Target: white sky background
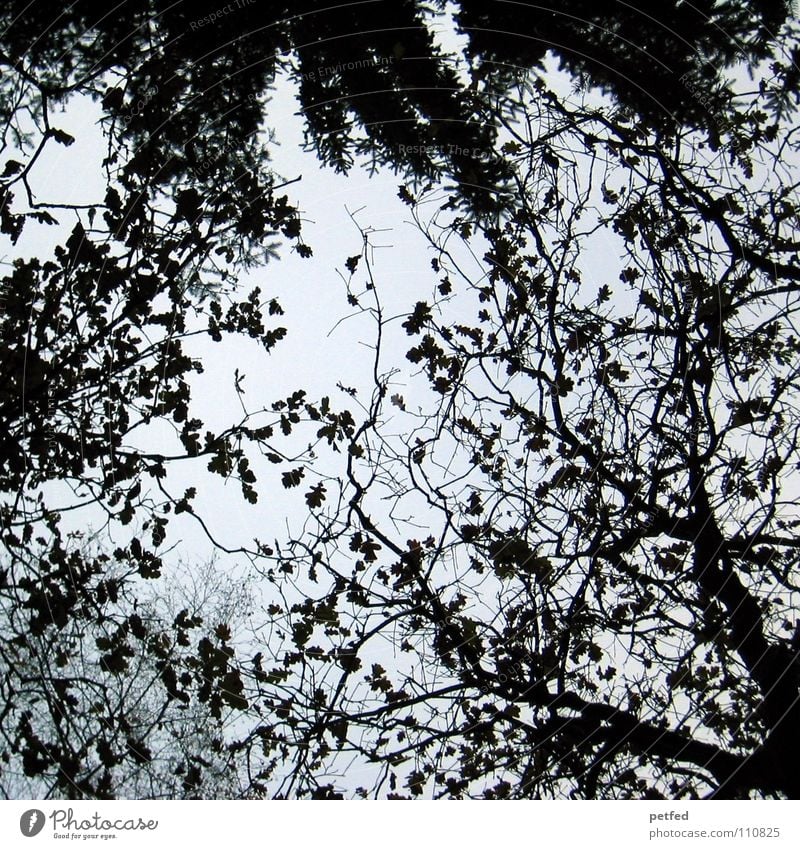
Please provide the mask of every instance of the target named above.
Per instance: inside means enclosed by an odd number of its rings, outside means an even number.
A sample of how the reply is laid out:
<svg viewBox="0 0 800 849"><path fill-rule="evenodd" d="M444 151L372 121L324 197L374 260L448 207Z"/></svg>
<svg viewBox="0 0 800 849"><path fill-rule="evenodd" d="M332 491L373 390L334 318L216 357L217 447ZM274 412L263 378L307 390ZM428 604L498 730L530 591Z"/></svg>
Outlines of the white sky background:
<svg viewBox="0 0 800 849"><path fill-rule="evenodd" d="M313 152L303 152L303 123L294 86L285 76L279 78L266 108L265 127L274 128L277 145L272 146L274 171L288 181L302 174L302 180L284 189L304 213L303 238L315 251L311 259L301 259L286 241L279 246L280 259L239 279L238 298L258 284L265 298L276 297L286 313L273 322L288 327L288 334L267 357L251 340L228 337L218 344L205 337L185 345L186 351L202 360L205 374L193 378L192 414L202 419L209 429L218 430L240 419L241 409L233 387L235 370L244 375L245 401L252 410L302 389L311 403L327 393L334 409L354 403L335 387L337 382L362 389L361 401L368 402L375 326L371 318L348 306L342 276L345 258L361 252L361 236L347 212L355 213L359 224L377 231L373 237L376 280L385 316L397 316L395 337L386 340L384 366L404 369L393 387L413 410L415 385L405 380L415 369L404 357L409 340L399 325L417 300L429 300L437 279L430 266L431 251L411 221L410 209L396 196L401 177L384 168L370 178L361 161L346 176L322 167ZM259 503L251 506L242 497L237 481L225 482L205 470L207 458L169 465L167 483L178 496L190 485L199 488L194 507L223 546L247 544L256 536L266 542L285 533L284 516L301 522L308 513L302 495L314 479L307 474L302 486L286 492L278 480L286 466L257 465ZM98 122L101 109L88 98L72 99L57 122L77 140L69 147L48 143L30 180L40 199L64 203L101 202L106 191L100 162L106 151ZM598 249L581 257L578 266L594 280L613 283L619 271L620 240L608 229L595 240ZM65 227L49 227L28 222L13 255L48 255L74 223L66 211L56 212ZM180 540L176 556L205 559L213 554L213 547L188 515L171 518L167 544ZM458 51L462 41L442 23L439 42L446 51ZM570 91L571 79L553 70L547 82L563 95ZM64 518L78 528L88 526L85 515ZM366 279L363 261L353 281L357 284ZM473 238L473 249L481 255L480 241ZM128 537L129 529L116 528L124 539ZM149 437L158 440L157 429L151 428ZM164 445L152 444L152 450L166 450ZM282 448L287 441L276 438L276 446Z"/></svg>
<svg viewBox="0 0 800 849"><path fill-rule="evenodd" d="M302 152L303 124L294 86L286 78L279 80L266 109L265 127L275 128L278 145L273 148L273 168L284 179L303 178L284 190L303 212L303 238L314 250L313 258L301 259L286 242L279 247L280 259L241 278L236 297L243 299L252 286L259 285L266 300L276 296L286 315L267 319L268 326L285 325L289 333L268 355L251 340L226 335L219 344L202 335L185 344L185 352L202 360L204 373L193 378L190 412L214 432L238 421L242 412L234 388L234 373L244 374L245 402L254 409L305 388L309 402L329 394L333 408L349 407L360 421L354 401L335 388L337 382L360 389L359 399L369 403L375 322L348 305L343 277L345 258L361 253L362 237L347 211L354 213L359 225L376 231L372 237L375 279L386 317L397 316L389 325L382 370L400 368L390 391L402 394L410 410L428 395L428 381L408 379L418 369L404 358L411 341L400 325L418 300L428 300L439 281L430 264L433 254L397 193L402 178L385 168L372 176L359 163L345 176L321 165L313 152ZM167 464L166 486L176 497L193 485L199 492L192 506L221 544L229 548L250 547L255 537L268 544L298 533L309 512L302 495L315 480L309 469L301 487L285 491L279 474L292 466L256 462L257 452L250 450L259 498L257 505L246 503L237 480L226 482L206 469L208 457ZM74 98L55 123L77 140L69 147L48 143L30 178L38 199L52 203L102 203L106 186L100 163L107 152L98 122L101 109L88 98ZM164 561L173 566L159 582L144 582L143 594L196 594L195 576L209 580L200 565L218 554L194 519L187 514L170 517L166 546L174 547ZM49 256L74 225L71 212L55 212L63 226L49 227L29 222L12 256ZM262 608L275 599L272 584L254 579L245 557L221 555L214 567L252 589L255 604L253 625L265 620ZM86 532L103 524L104 515L97 506L62 514L62 528ZM127 544L143 518L137 516L131 526L111 525L98 544L107 549ZM149 449L166 453L176 441L163 424L154 423L144 434ZM362 658L391 664L393 647L374 641ZM337 475L343 458L321 447L322 467ZM48 489L61 505L75 502L66 485L53 484ZM361 291L366 275L363 259L353 281ZM348 784L368 783L367 775L348 774ZM277 448L297 441L277 435ZM484 251L477 237L471 246L479 257ZM247 624L242 622L239 638L246 641ZM425 513L412 517L425 526Z"/></svg>
<svg viewBox="0 0 800 849"><path fill-rule="evenodd" d="M242 375L247 407L252 411L304 388L310 403L328 394L333 408L349 407L359 421L354 401L335 388L337 382L360 389L359 400L369 403L375 320L346 304L345 259L362 251L362 237L354 221L371 231L375 278L385 318L394 317L385 340L382 371L400 368L392 386L413 410L415 382L406 380L417 369L404 358L410 340L400 325L418 300L428 300L438 281L430 266L432 251L411 220L411 212L396 193L404 178L384 168L370 177L362 160L345 176L321 165L313 152L303 152L303 122L294 85L286 77L280 78L266 107L265 128L275 128L276 144L271 146L274 171L284 179L303 178L284 190L303 213L303 238L314 250L313 258L302 259L285 240L279 245L280 258L239 278L236 298L243 299L253 286L259 286L266 301L276 296L286 315L266 318L268 327L286 325L288 333L267 356L252 340L227 336L218 344L203 336L185 342L185 352L202 360L205 373L192 378L192 413L215 432L241 419L242 410L234 388L235 371ZM225 481L205 470L208 458L168 464L167 484L177 496L191 485L199 490L193 506L223 546L249 544L256 535L264 542L285 534L285 516L301 521L308 515L302 494L314 480L308 473L301 486L286 492L278 480L286 465L257 464L259 503L251 506L243 498L237 481ZM59 127L76 138L71 147L48 143L29 178L37 200L67 204L102 203L106 184L100 162L107 152L100 126L101 109L87 97L71 99L56 120ZM16 256L48 256L77 222L74 212L55 210L62 227L28 223L12 253L0 258L7 263ZM192 518L186 515L171 518L166 543L170 545L181 539L175 553L183 558L209 558L215 550ZM63 516L65 528L85 529L93 524L87 510ZM147 431L148 449L168 452L166 428L160 438L157 423ZM353 280L355 290L362 289L367 272L363 260ZM131 528L113 528L115 546L129 538ZM293 442L277 436L274 443L279 450ZM477 238L471 244L479 256L483 251Z"/></svg>
<svg viewBox="0 0 800 849"><path fill-rule="evenodd" d="M401 178L385 171L370 178L364 169L355 166L347 177L322 168L314 154L302 152L302 123L292 89L284 79L267 108L266 125L277 127L281 146L274 146L274 170L289 180L301 174L303 179L285 190L303 212L303 236L315 251L311 259L301 259L284 240L279 249L281 258L240 278L236 298L244 298L253 286L260 286L264 298L277 297L286 315L267 318L267 326L285 325L289 332L268 356L250 340L226 336L218 344L203 336L201 345L187 343L186 350L202 360L205 373L193 379L193 410L212 431L239 419L241 411L233 385L235 369L245 376L246 402L255 408L284 397L300 387L307 391L309 401L328 393L334 406L345 405L346 396L334 388L337 380L348 386L368 387L374 323L347 305L345 284L336 269L343 271L345 258L361 252L361 235L346 211L357 212L356 219L362 226L384 231L374 236L372 244L385 246L374 251L386 315L407 313L417 299L426 296L434 281L423 239L409 222L409 210L396 195ZM47 145L30 179L38 198L57 203L101 203L106 190L100 163L104 153L102 134L96 124L101 112L89 99L73 100L57 124L77 138L73 146ZM270 496L284 497L280 487L273 492L261 491L262 499L255 507L243 501L238 484L230 482L230 501L200 491L196 504L199 514L213 516L214 526L225 529L224 537L239 541L264 530L264 511L270 508ZM29 224L11 256L48 255L74 224L68 212L56 212L64 227ZM210 554L210 547L194 533L186 534L182 548L186 554ZM187 486L199 483L186 462L183 475L171 465L168 479L184 478ZM202 484L222 485L221 479L206 473Z"/></svg>
<svg viewBox="0 0 800 849"><path fill-rule="evenodd" d="M396 191L403 178L384 168L370 177L362 160L345 176L321 165L313 152L303 152L303 123L293 82L280 76L266 108L264 127L275 129L272 166L281 179L303 178L284 190L303 212L303 238L314 250L313 258L302 259L284 241L279 247L279 259L240 278L236 295L242 299L253 286L260 286L265 300L276 296L286 315L267 319L268 326L286 325L289 334L267 355L251 340L227 336L217 344L204 335L185 344L186 352L201 359L205 373L192 379L192 413L215 432L241 419L241 407L234 389L234 373L243 375L244 401L252 411L304 388L311 403L328 394L333 408L349 407L359 421L354 401L335 388L337 382L360 389L359 400L369 403L375 324L372 318L348 306L343 278L345 258L361 252L362 237L348 213L354 213L357 223L376 232L372 237L375 278L385 316L396 316L384 345L383 371L400 367L391 390L402 394L409 408L415 408L415 387L427 383L409 379L416 369L405 358L409 340L400 325L417 300L428 300L438 281L430 266L431 252ZM310 469L300 487L286 491L280 484L280 474L291 466L252 461L258 478L259 502L252 506L243 499L238 481L226 482L206 470L207 458L168 464L167 488L178 497L191 485L199 490L193 507L224 547L249 546L255 536L268 543L286 536L287 526L295 533L309 513L302 495L315 480ZM100 163L106 151L99 125L100 108L88 98L72 98L57 124L77 139L71 147L48 143L30 178L39 199L64 203L102 202L106 186ZM594 249L582 254L577 264L587 280L614 283L620 269L621 240L606 227L594 239ZM215 549L194 520L187 514L171 518L166 544L175 546L174 557L191 561L211 558ZM63 228L28 223L13 255L48 255L73 225L70 212L56 211ZM564 96L571 91L571 79L552 68L547 83ZM93 524L89 511L64 515L65 526L85 529ZM168 432L149 428L150 449L167 451ZM330 464L326 447L321 448L319 468L336 475L336 455ZM111 527L115 546L128 540L132 527ZM445 49L458 50L460 40L444 30L440 40ZM360 289L366 277L363 260L353 281ZM279 449L298 442L278 436L274 442ZM477 237L471 243L478 257L484 251ZM595 104L603 101L600 95L589 95ZM742 75L745 88L753 85Z"/></svg>
<svg viewBox="0 0 800 849"><path fill-rule="evenodd" d="M358 162L345 177L321 166L313 152L302 152L303 124L293 86L281 77L266 108L265 127L275 128L278 145L273 148L273 168L283 179L303 178L284 190L303 212L303 238L314 250L313 258L301 259L286 241L279 246L280 259L241 278L237 297L243 299L252 286L259 285L266 300L276 296L286 315L267 319L267 326L283 325L290 331L268 356L251 341L225 335L221 344L202 336L184 348L202 361L205 373L193 379L190 413L215 432L241 419L241 409L234 388L234 372L244 375L245 402L256 409L304 388L311 403L328 394L333 408L349 407L359 421L353 401L334 387L338 382L361 389L360 400L369 402L375 326L371 318L348 307L342 273L346 258L361 252L361 236L347 212L355 213L358 223L377 232L373 236L376 283L386 316L397 316L386 344L382 371L396 366L402 370L391 390L401 393L412 409L416 400L411 376L416 368L405 359L409 339L400 325L418 300L428 300L438 281L430 266L431 252L396 192L403 178L384 168L371 177ZM255 462L255 452L250 450L260 500L253 506L244 501L238 481L226 482L206 470L207 458L167 464L167 487L178 497L191 485L199 490L193 506L220 543L227 547L249 546L255 536L267 543L287 537L287 525L296 534L309 512L302 495L315 480L309 469L300 488L284 490L279 475L292 466ZM99 163L105 154L97 105L85 99L71 101L57 124L77 139L70 148L48 143L30 178L46 201L65 203L102 202L106 186ZM216 551L194 520L186 514L169 519L167 545L175 545L171 561L203 562ZM595 240L596 250L582 257L579 264L587 280L614 283L619 271L620 241L609 231L602 231ZM64 227L46 227L28 223L13 254L0 258L8 262L15 255L47 256L74 223L65 211L56 212ZM64 528L86 529L103 516L94 508L63 516ZM234 575L245 575L247 563L233 556L219 562ZM136 526L112 526L113 545L125 544ZM567 76L553 73L547 82L561 94L571 90ZM153 450L165 450L154 427L149 433ZM339 454L319 465L334 475ZM363 259L353 282L364 284L365 274ZM278 435L274 442L279 449L294 442ZM481 255L480 241L473 240L473 249ZM323 446L319 455L324 458L330 450Z"/></svg>
<svg viewBox="0 0 800 849"><path fill-rule="evenodd" d="M370 178L365 169L355 166L346 177L322 167L314 154L302 152L303 126L293 88L286 79L280 81L266 112L265 127L275 127L281 145L275 147L273 167L284 179L303 178L286 189L291 201L303 211L303 237L315 252L311 259L301 259L284 240L279 249L280 259L241 278L235 297L243 300L254 285L260 286L265 300L276 296L286 315L265 318L268 327L286 325L289 334L267 355L254 341L225 334L220 344L203 335L185 343L185 352L202 360L204 373L193 378L190 414L203 420L206 428L217 431L238 421L242 412L234 388L234 371L244 374L245 402L255 408L286 397L298 388L306 389L309 402L329 394L332 407L349 407L359 422L353 400L335 388L337 382L360 388L369 402L375 326L372 319L347 305L345 284L336 269L343 271L346 258L361 252L362 238L347 211L354 212L360 225L382 231L374 236L376 276L386 316L397 315L394 326L401 344L387 347L386 368L395 362L408 371L416 368L404 359L408 338L400 325L417 300L427 298L436 282L425 241L410 222L410 211L396 195L401 178L386 170ZM193 506L219 542L227 547L250 546L255 536L267 543L287 537L287 526L296 533L309 513L302 495L314 480L308 471L301 487L288 491L280 485L280 474L291 466L252 461L258 475L258 504L246 503L237 480L225 481L206 470L207 458L167 464L166 486L179 497L191 485L199 490ZM36 199L68 204L102 203L107 185L100 164L106 150L99 124L100 110L89 98L73 98L54 123L77 139L70 147L48 143L30 177ZM143 594L181 591L183 585L190 597L195 594L193 575L201 573L200 564L216 555L215 549L194 520L187 514L170 518L166 546L175 546L165 563L185 563L190 569L165 570L164 579L144 583ZM73 213L57 209L58 227L29 222L16 246L1 259L7 263L17 256L49 256L75 224ZM104 513L95 505L62 515L62 529L88 532L104 523ZM128 543L142 517L138 515L129 527L113 524L97 542L105 549ZM148 449L167 452L176 442L164 425L155 422L145 433ZM244 582L249 565L244 558L221 556L216 566ZM48 484L52 505L70 505L76 500L65 484ZM260 606L271 602L272 586L264 580L252 586ZM298 441L278 435L274 444L281 449ZM396 388L411 401L410 389L400 385ZM335 475L341 453L328 468ZM363 260L355 280L364 281ZM255 621L264 620L256 608Z"/></svg>

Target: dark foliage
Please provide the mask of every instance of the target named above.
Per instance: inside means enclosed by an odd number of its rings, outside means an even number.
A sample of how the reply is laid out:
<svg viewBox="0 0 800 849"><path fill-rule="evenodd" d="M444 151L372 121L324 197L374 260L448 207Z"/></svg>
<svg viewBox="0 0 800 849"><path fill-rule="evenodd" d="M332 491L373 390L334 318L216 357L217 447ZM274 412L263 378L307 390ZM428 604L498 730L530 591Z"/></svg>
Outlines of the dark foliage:
<svg viewBox="0 0 800 849"><path fill-rule="evenodd" d="M783 3L552 4L457 3L456 21L467 47L461 66L436 43L434 7L404 0L348 5L254 3L222 15L210 3L126 3L111 12L88 0L71 4L12 2L0 12L0 231L13 251L31 231L60 234L53 252L15 258L1 281L0 436L0 782L6 796L395 796L578 797L798 796L797 535L790 476L797 466L797 281L796 132L797 40ZM409 307L402 329L422 407L407 405L384 358L385 319L365 231L363 253L344 258L351 302L376 318L373 395L361 409L343 384L347 410L297 390L213 432L195 415L191 379L204 365L188 353L192 337L243 337L268 354L286 335L279 302L263 290L237 291L237 274L273 259L281 247L312 257L285 182L269 168L270 89L283 70L297 82L309 146L325 164L347 171L362 157L403 174L401 194L434 249L432 296ZM174 515L194 513L195 487L172 493L164 480L175 463L199 461L204 472L237 482L243 500L255 505L268 485L299 493L308 515L303 534L272 547L256 541L230 553L251 564L276 592L265 627L242 653L229 589L172 605L158 603ZM59 124L59 110L77 96L92 99L106 143L103 203L69 206L35 193L33 175L46 148L76 142ZM64 531L64 512L92 504L126 543L108 548L100 534ZM560 94L546 85L548 50L584 92L609 96L602 106ZM755 70L754 90L737 97L726 69L738 63ZM581 260L594 250L612 252L613 277L596 278ZM169 450L152 451L138 437L159 427L170 434ZM315 471L321 452L341 463L338 478ZM276 465L275 479L256 479L254 458ZM282 448L299 431L309 447L298 455ZM355 761L368 778L351 781L341 766Z"/></svg>

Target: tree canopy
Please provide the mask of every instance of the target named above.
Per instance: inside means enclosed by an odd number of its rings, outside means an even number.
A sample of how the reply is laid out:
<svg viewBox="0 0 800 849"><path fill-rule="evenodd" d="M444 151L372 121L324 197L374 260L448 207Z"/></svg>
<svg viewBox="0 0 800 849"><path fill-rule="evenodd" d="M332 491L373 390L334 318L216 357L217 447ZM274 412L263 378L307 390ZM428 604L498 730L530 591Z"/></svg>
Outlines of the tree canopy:
<svg viewBox="0 0 800 849"><path fill-rule="evenodd" d="M477 3L433 4L388 1L327 8L322 4L125 4L111 13L90 4L7 3L0 38L0 226L10 258L1 286L0 469L0 792L10 797L398 797L579 798L800 797L796 769L800 715L796 508L798 374L797 29L784 3L544 4ZM298 328L268 288L274 261L288 249L315 263L288 180L273 172L269 147L282 132L269 103L274 86L296 85L311 158L338 169L390 168L400 175L399 195L430 250L430 297L408 303L401 326L386 312L368 224L360 225L361 253L342 258L349 308L372 318L371 386L350 390L345 365L338 390L312 399L304 386L229 413L227 425L212 429L196 412L197 341L244 338L266 355ZM268 492L303 492L303 528L274 543L244 539L235 551L218 544L192 502L213 476L235 482L244 505L258 505ZM70 205L50 198L37 169L48 146L75 144L59 116L82 98L101 116L103 202ZM178 564L169 523L187 513L246 577L222 578L212 564ZM201 470L191 487L173 492L169 471L188 461ZM91 508L103 521L85 533L67 528L65 517ZM238 276L263 265L266 284L244 291ZM270 597L263 619L253 619L253 595Z"/></svg>

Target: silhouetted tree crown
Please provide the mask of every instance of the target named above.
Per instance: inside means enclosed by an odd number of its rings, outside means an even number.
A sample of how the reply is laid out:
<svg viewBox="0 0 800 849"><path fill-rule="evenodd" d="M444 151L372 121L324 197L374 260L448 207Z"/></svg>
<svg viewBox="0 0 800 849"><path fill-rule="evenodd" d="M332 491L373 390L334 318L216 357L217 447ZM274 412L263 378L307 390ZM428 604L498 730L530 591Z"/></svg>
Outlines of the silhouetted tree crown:
<svg viewBox="0 0 800 849"><path fill-rule="evenodd" d="M453 33L439 40L436 27L453 4L394 1L346 5L253 3L227 11L209 3L126 3L111 10L87 3L11 2L0 13L0 230L9 247L0 292L0 490L0 789L8 797L388 796L646 798L800 796L796 517L798 213L796 203L797 32L784 3L455 3ZM387 166L401 175L400 196L431 249L432 294L409 305L401 328L402 362L386 340L400 325L384 312L368 226L361 229L359 253L343 258L348 306L374 319L372 386L356 389L343 379L318 399L303 387L248 408L237 376L242 412L214 430L199 417L192 377L205 369L192 342L245 339L266 358L292 328L268 282L244 291L238 278L290 249L312 262L290 185L270 168L270 145L281 133L269 93L287 82L295 85L311 152L337 170ZM92 99L103 140L102 200L59 204L33 178L46 146L72 146L60 112L81 97ZM225 550L195 509L198 487L211 476L234 483L246 507L298 493L306 516L301 531ZM194 563L174 578L172 519L183 514L272 594L262 622L253 625L251 595ZM87 508L102 517L98 528L67 532L64 515ZM173 492L170 471L183 462L198 470L198 484ZM32 257L22 236L57 233L56 246ZM570 96L548 79L555 62L576 85ZM417 403L407 402L393 378L407 371Z"/></svg>

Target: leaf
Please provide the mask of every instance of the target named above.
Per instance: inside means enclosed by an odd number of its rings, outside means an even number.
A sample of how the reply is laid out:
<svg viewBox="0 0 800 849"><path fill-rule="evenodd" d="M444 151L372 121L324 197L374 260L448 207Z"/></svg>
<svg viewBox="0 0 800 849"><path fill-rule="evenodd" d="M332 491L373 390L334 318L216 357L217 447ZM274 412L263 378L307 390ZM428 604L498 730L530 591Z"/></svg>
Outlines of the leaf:
<svg viewBox="0 0 800 849"><path fill-rule="evenodd" d="M341 718L330 722L329 727L331 732L340 744L346 741L349 725L346 719Z"/></svg>
<svg viewBox="0 0 800 849"><path fill-rule="evenodd" d="M587 326L577 328L567 337L566 344L567 349L573 353L590 346L594 338L594 334L596 331L596 327L592 325L585 325Z"/></svg>
<svg viewBox="0 0 800 849"><path fill-rule="evenodd" d="M408 777L405 786L411 791L414 796L418 796L423 793L426 780L424 773L417 771L413 771Z"/></svg>
<svg viewBox="0 0 800 849"><path fill-rule="evenodd" d="M107 91L102 100L102 105L106 110L113 111L119 110L122 106L124 99L124 90L118 86Z"/></svg>
<svg viewBox="0 0 800 849"><path fill-rule="evenodd" d="M221 687L221 696L224 702L231 707L240 710L244 710L248 708L249 704L248 700L243 694L243 686L241 678L237 671L231 670L222 678Z"/></svg>
<svg viewBox="0 0 800 849"><path fill-rule="evenodd" d="M400 186L398 192L398 197L407 205L412 206L416 201L412 194L408 190L405 186Z"/></svg>
<svg viewBox="0 0 800 849"><path fill-rule="evenodd" d="M149 748L141 740L136 740L132 737L128 737L126 742L128 751L133 760L141 764L152 762L152 754Z"/></svg>
<svg viewBox="0 0 800 849"><path fill-rule="evenodd" d="M5 167L2 173L1 177L7 177L19 172L24 168L23 164L15 160L11 159L6 162Z"/></svg>
<svg viewBox="0 0 800 849"><path fill-rule="evenodd" d="M295 469L283 473L281 478L284 488L291 488L299 486L305 474L305 470L302 466Z"/></svg>
<svg viewBox="0 0 800 849"><path fill-rule="evenodd" d="M194 189L189 189L184 191L179 191L176 196L176 207L175 218L179 220L182 219L191 223L195 221L199 215L202 201L198 192Z"/></svg>
<svg viewBox="0 0 800 849"><path fill-rule="evenodd" d="M431 319L431 313L430 308L426 302L420 302L415 305L414 310L407 320L401 326L405 328L408 335L414 335L419 333L426 322Z"/></svg>
<svg viewBox="0 0 800 849"><path fill-rule="evenodd" d="M544 163L551 167L556 168L560 167L561 161L558 156L555 155L549 147L545 146L543 149L542 156Z"/></svg>
<svg viewBox="0 0 800 849"><path fill-rule="evenodd" d="M769 411L769 404L766 399L756 398L740 404L736 407L730 422L730 427L737 427L754 423L759 420L765 418Z"/></svg>
<svg viewBox="0 0 800 849"><path fill-rule="evenodd" d="M598 304L602 304L610 299L612 293L609 285L603 284L600 288L598 292L597 301Z"/></svg>
<svg viewBox="0 0 800 849"><path fill-rule="evenodd" d="M462 538L465 542L470 542L478 538L480 534L480 528L473 524L464 524L459 528L459 532Z"/></svg>
<svg viewBox="0 0 800 849"><path fill-rule="evenodd" d="M323 484L319 483L308 491L305 495L305 499L310 509L311 508L319 508L325 500L325 496L326 490Z"/></svg>
<svg viewBox="0 0 800 849"><path fill-rule="evenodd" d="M357 648L353 647L344 647L335 651L335 659L346 672L356 672L361 667L362 663L357 653Z"/></svg>
<svg viewBox="0 0 800 849"><path fill-rule="evenodd" d="M60 129L51 128L48 134L59 143L65 146L69 146L73 144L75 140L73 136Z"/></svg>
<svg viewBox="0 0 800 849"><path fill-rule="evenodd" d="M308 641L313 631L313 624L304 620L294 624L292 628L293 640L295 644L298 648L302 648Z"/></svg>
<svg viewBox="0 0 800 849"><path fill-rule="evenodd" d="M362 543L360 550L364 555L365 562L375 562L377 559L377 553L381 550L382 546L373 540L367 539Z"/></svg>

